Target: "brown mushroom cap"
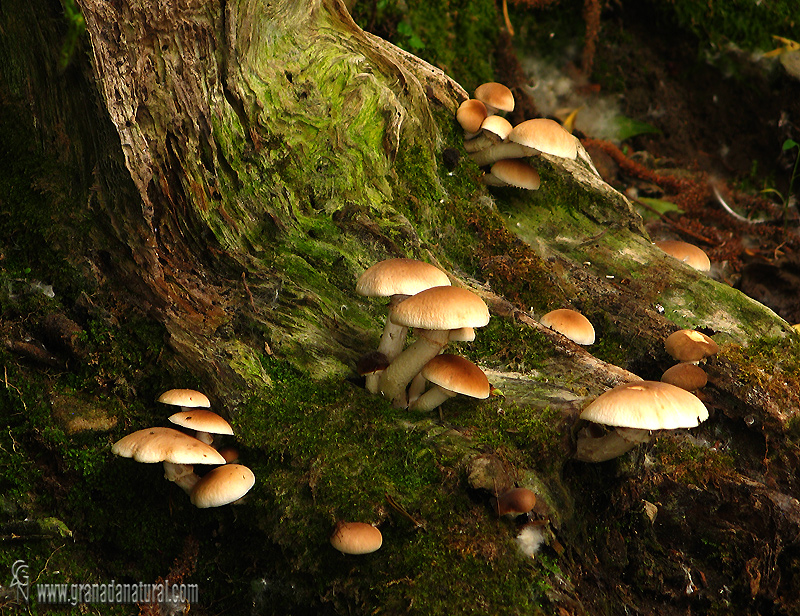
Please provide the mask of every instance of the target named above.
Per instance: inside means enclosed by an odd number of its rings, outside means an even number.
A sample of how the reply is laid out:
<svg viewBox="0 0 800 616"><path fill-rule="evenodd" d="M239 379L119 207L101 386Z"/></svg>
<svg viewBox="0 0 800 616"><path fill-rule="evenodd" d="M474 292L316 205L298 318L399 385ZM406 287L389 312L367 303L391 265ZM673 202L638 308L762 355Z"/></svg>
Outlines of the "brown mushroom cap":
<svg viewBox="0 0 800 616"><path fill-rule="evenodd" d="M665 348L668 354L678 361L685 362L696 362L715 354L720 350L715 341L701 332L694 330L683 329L675 332L665 339Z"/></svg>
<svg viewBox="0 0 800 616"><path fill-rule="evenodd" d="M407 258L390 258L375 264L367 269L359 278L356 284L356 292L362 295L370 297L388 297L394 295L413 295L425 289L435 286L447 286L451 284L447 275L437 267L425 262Z"/></svg>
<svg viewBox="0 0 800 616"><path fill-rule="evenodd" d="M453 354L440 354L429 361L421 371L422 375L430 382L446 390L475 398L483 399L488 398L490 390L489 382L484 372L476 365L467 359Z"/></svg>
<svg viewBox="0 0 800 616"><path fill-rule="evenodd" d="M709 271L711 266L709 257L703 250L696 246L686 242L675 240L663 240L655 242L655 245L667 254L699 271L705 272Z"/></svg>
<svg viewBox="0 0 800 616"><path fill-rule="evenodd" d="M185 428L201 432L205 432L211 434L218 434L233 435L233 430L229 423L219 415L209 410L203 409L195 409L178 412L172 415L168 418L170 422Z"/></svg>
<svg viewBox="0 0 800 616"><path fill-rule="evenodd" d="M161 394L157 400L159 402L170 405L180 406L188 408L209 408L211 405L209 400L205 394L191 389L171 389Z"/></svg>
<svg viewBox="0 0 800 616"><path fill-rule="evenodd" d="M145 463L168 462L176 464L224 464L225 460L215 449L195 438L172 428L156 427L137 431L122 438L112 446L112 453L124 457L130 457L139 462Z"/></svg>
<svg viewBox="0 0 800 616"><path fill-rule="evenodd" d="M532 167L526 162L520 159L505 159L495 162L491 167L490 174L484 175L484 181L487 185L498 186L510 186L530 190L537 190L540 186L540 176L537 170Z"/></svg>
<svg viewBox="0 0 800 616"><path fill-rule="evenodd" d="M581 419L605 425L643 430L657 430L695 427L708 418L707 409L697 397L685 390L670 384L656 381L637 381L618 386L601 394L585 408L581 414Z"/></svg>
<svg viewBox="0 0 800 616"><path fill-rule="evenodd" d="M458 122L465 131L470 134L474 134L480 131L482 123L489 114L484 103L479 100L473 99L467 99L461 103L456 113L456 118Z"/></svg>
<svg viewBox="0 0 800 616"><path fill-rule="evenodd" d="M231 503L243 497L254 486L255 480L254 473L248 468L239 464L226 464L212 470L201 478L194 487L190 495L191 503L199 508L216 507Z"/></svg>
<svg viewBox="0 0 800 616"><path fill-rule="evenodd" d="M346 554L352 554L357 555L370 553L379 549L382 544L382 535L378 529L370 524L359 522L343 522L338 524L330 539L331 545L336 549Z"/></svg>
<svg viewBox="0 0 800 616"><path fill-rule="evenodd" d="M465 327L481 327L487 324L490 316L487 306L477 294L465 288L448 286L439 286L426 289L414 295L392 309L389 318L395 323L409 327L430 330L450 330Z"/></svg>
<svg viewBox="0 0 800 616"><path fill-rule="evenodd" d="M527 488L512 488L504 493L496 499L495 508L498 515L518 515L530 512L534 507L536 503L536 494Z"/></svg>
<svg viewBox="0 0 800 616"><path fill-rule="evenodd" d="M697 365L690 363L680 363L671 367L664 372L661 378L662 382L668 383L689 391L700 389L706 385L708 381L707 375L705 371Z"/></svg>
<svg viewBox="0 0 800 616"><path fill-rule="evenodd" d="M560 333L574 342L581 345L590 345L595 343L595 331L590 321L583 314L571 309L556 309L542 316L540 320L541 324Z"/></svg>
<svg viewBox="0 0 800 616"><path fill-rule="evenodd" d="M520 123L507 135L507 140L536 150L543 153L574 160L577 158L577 139L557 122L548 118L534 118Z"/></svg>
<svg viewBox="0 0 800 616"><path fill-rule="evenodd" d="M481 130L490 133L496 137L501 141L507 138L508 134L513 130L513 127L509 121L502 116L494 115L488 115L481 124Z"/></svg>
<svg viewBox="0 0 800 616"><path fill-rule="evenodd" d="M483 102L490 113L497 111L510 112L514 110L515 104L513 94L507 86L496 82L487 82L477 87L474 93L474 98Z"/></svg>

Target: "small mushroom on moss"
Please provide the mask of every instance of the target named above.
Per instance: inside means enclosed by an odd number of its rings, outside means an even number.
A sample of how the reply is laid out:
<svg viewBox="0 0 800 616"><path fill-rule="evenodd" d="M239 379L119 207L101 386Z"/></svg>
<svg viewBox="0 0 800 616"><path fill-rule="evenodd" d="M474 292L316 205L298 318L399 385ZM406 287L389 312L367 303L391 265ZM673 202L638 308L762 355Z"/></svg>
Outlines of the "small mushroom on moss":
<svg viewBox="0 0 800 616"><path fill-rule="evenodd" d="M615 428L603 436L593 436L586 432L579 432L575 457L579 460L589 462L601 462L623 455L639 444L651 441L653 431L695 427L708 418L708 411L700 400L689 392L671 384L655 381L636 381L615 387L601 394L584 409L579 418L583 420Z"/></svg>
<svg viewBox="0 0 800 616"><path fill-rule="evenodd" d="M708 272L711 266L709 257L701 248L689 243L677 240L662 240L655 242L655 245L663 251L674 258L685 263L695 269L702 272Z"/></svg>
<svg viewBox="0 0 800 616"><path fill-rule="evenodd" d="M691 392L698 390L706 386L708 379L706 372L700 367L694 364L682 362L675 365L667 369L663 374L660 380L671 384Z"/></svg>
<svg viewBox="0 0 800 616"><path fill-rule="evenodd" d="M509 121L499 115L489 115L483 121L480 128L480 132L475 137L464 142L464 148L469 154L504 141L513 128Z"/></svg>
<svg viewBox="0 0 800 616"><path fill-rule="evenodd" d="M157 401L168 405L179 406L185 408L210 408L211 404L207 396L201 392L190 389L171 389L161 394Z"/></svg>
<svg viewBox="0 0 800 616"><path fill-rule="evenodd" d="M593 326L589 320L579 312L571 309L556 309L542 316L540 320L541 324L560 333L574 342L581 345L592 345L595 341L595 331Z"/></svg>
<svg viewBox="0 0 800 616"><path fill-rule="evenodd" d="M508 490L496 498L492 499L493 507L498 516L516 516L529 513L536 505L536 494L527 488L516 487Z"/></svg>
<svg viewBox="0 0 800 616"><path fill-rule="evenodd" d="M342 553L356 555L361 555L377 551L382 545L382 535L379 529L369 524L361 522L340 522L336 526L330 538L330 542L333 547Z"/></svg>
<svg viewBox="0 0 800 616"><path fill-rule="evenodd" d="M203 476L196 484L190 494L191 503L199 508L218 507L238 501L255 485L255 474L247 467L239 464L231 463L216 468Z"/></svg>
<svg viewBox="0 0 800 616"><path fill-rule="evenodd" d="M532 167L525 161L518 159L504 159L494 163L491 167L489 173L484 174L483 178L483 182L488 186L521 188L527 190L537 190L540 186L540 177L538 171Z"/></svg>
<svg viewBox="0 0 800 616"><path fill-rule="evenodd" d="M691 362L695 363L715 354L719 351L719 347L713 339L699 331L686 329L682 329L671 334L665 341L665 349L669 355L679 362Z"/></svg>
<svg viewBox="0 0 800 616"><path fill-rule="evenodd" d="M489 114L484 103L476 99L467 99L460 104L456 113L456 119L465 132L465 139L468 140L474 138L480 134L481 126L483 122Z"/></svg>

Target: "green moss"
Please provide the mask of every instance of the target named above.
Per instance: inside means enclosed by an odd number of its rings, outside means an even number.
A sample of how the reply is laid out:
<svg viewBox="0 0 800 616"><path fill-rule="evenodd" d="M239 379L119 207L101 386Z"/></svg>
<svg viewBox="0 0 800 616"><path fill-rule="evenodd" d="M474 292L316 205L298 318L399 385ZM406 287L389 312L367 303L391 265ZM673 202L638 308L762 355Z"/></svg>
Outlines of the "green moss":
<svg viewBox="0 0 800 616"><path fill-rule="evenodd" d="M552 357L554 353L553 346L546 337L530 327L502 318L493 318L486 327L480 329L474 342L470 344L470 356L474 359L494 366L516 371L534 370L541 367L548 358Z"/></svg>
<svg viewBox="0 0 800 616"><path fill-rule="evenodd" d="M733 472L736 466L736 461L731 454L715 449L695 445L689 442L664 437L657 440L653 447L653 453L657 456L664 468L664 472L676 481L686 484L693 484L699 486L705 486L722 476Z"/></svg>

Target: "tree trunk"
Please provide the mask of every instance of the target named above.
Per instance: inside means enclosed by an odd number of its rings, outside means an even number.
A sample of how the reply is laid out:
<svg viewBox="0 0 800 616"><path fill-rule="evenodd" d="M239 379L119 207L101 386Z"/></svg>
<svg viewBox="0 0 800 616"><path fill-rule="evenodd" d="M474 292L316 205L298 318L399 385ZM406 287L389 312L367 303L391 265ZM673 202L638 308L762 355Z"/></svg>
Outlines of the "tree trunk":
<svg viewBox="0 0 800 616"><path fill-rule="evenodd" d="M5 230L27 240L5 239L5 402L11 410L2 459L36 473L33 484L16 476L2 509L7 530L29 515L63 518L76 537L57 566L31 540L51 536L38 528L9 557L29 559L49 582L54 565L76 577L204 579L198 613L240 612L393 612L612 613L720 610L734 603L790 610L798 601L796 537L800 527L793 432L798 401L798 346L786 323L760 304L658 253L628 200L599 179L584 151L576 162L545 156L538 159L543 188L532 196L501 188L491 196L465 154L453 113L468 93L443 71L357 27L340 0L198 2L78 0L69 27L52 1L4 3L0 80L7 161L25 150L47 162L30 169L14 168L27 201L9 200ZM461 351L483 362L499 395L484 403L448 401L442 422L407 414L355 385L352 367L380 336L382 308L354 293L355 280L366 267L387 256L412 256L433 262L484 297L493 313L491 326ZM111 458L107 444L164 416L151 403L158 391L188 384L203 388L232 423L258 484L243 506L199 514L168 486L149 487L144 470ZM577 415L584 404L607 388L638 376L657 379L668 363L662 340L677 327L707 327L724 350L708 363L710 421L693 432L669 437L620 461L594 466L573 461ZM533 515L545 544L532 560L517 549L518 524L493 517L489 497L516 484L534 489L544 504ZM345 517L376 523L386 536L381 551L361 562L332 553L326 535ZM579 306L594 321L599 341L588 352L538 324L534 315L565 305ZM35 264L26 293L36 296L33 273L49 280L56 299L19 304L24 258ZM123 350L136 316L159 330L165 342ZM46 238L47 249L68 265L48 265L26 238ZM38 196L47 195L45 215L26 221ZM657 524L642 517L644 503L658 502ZM62 409L81 414L83 428L62 417ZM28 329L50 343L40 347L26 337ZM784 360L773 362L770 347L780 347ZM139 496L150 509L132 511ZM70 560L99 565L68 568Z"/></svg>

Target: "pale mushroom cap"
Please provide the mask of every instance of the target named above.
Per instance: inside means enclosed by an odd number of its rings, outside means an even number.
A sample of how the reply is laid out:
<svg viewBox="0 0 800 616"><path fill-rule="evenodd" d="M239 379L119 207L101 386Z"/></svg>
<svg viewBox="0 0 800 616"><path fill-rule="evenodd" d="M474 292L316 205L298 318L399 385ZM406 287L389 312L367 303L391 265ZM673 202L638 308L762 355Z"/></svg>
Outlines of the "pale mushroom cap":
<svg viewBox="0 0 800 616"><path fill-rule="evenodd" d="M191 503L199 508L217 507L231 503L243 497L253 486L255 482L254 473L247 467L237 464L226 464L212 470L201 478L194 487L190 495Z"/></svg>
<svg viewBox="0 0 800 616"><path fill-rule="evenodd" d="M707 254L700 248L692 244L686 242L675 240L664 240L655 242L656 246L666 253L699 271L706 272L710 270L710 260Z"/></svg>
<svg viewBox="0 0 800 616"><path fill-rule="evenodd" d="M132 458L138 462L146 463L167 462L178 464L224 464L225 460L214 448L193 437L172 428L160 427L155 427L137 431L124 437L112 446L112 452L117 455Z"/></svg>
<svg viewBox="0 0 800 616"><path fill-rule="evenodd" d="M233 430L229 423L218 414L206 409L193 409L179 412L172 415L168 418L170 422L185 428L212 434L218 434L233 435Z"/></svg>
<svg viewBox="0 0 800 616"><path fill-rule="evenodd" d="M465 358L450 354L440 354L429 361L421 371L422 375L430 382L452 392L476 398L484 399L488 397L490 392L490 385L484 372L476 365Z"/></svg>
<svg viewBox="0 0 800 616"><path fill-rule="evenodd" d="M583 315L575 310L567 309L556 309L542 316L540 323L545 326L557 331L577 344L586 345L592 345L595 341L595 331L590 321Z"/></svg>
<svg viewBox="0 0 800 616"><path fill-rule="evenodd" d="M466 288L447 286L437 286L422 291L410 297L392 309L389 316L393 323L410 327L431 330L450 330L465 327L483 327L490 321L488 307L478 295Z"/></svg>
<svg viewBox="0 0 800 616"><path fill-rule="evenodd" d="M477 87L474 93L474 97L484 103L488 109L492 108L506 112L513 111L515 106L513 94L507 86L496 82L488 82Z"/></svg>
<svg viewBox="0 0 800 616"><path fill-rule="evenodd" d="M187 389L171 389L161 394L157 400L159 402L170 405L180 406L188 408L208 408L212 405L206 395L198 391Z"/></svg>
<svg viewBox="0 0 800 616"><path fill-rule="evenodd" d="M690 363L680 363L671 367L664 372L661 378L662 382L668 383L689 391L693 391L702 388L707 384L708 380L706 372L697 365Z"/></svg>
<svg viewBox="0 0 800 616"><path fill-rule="evenodd" d="M577 139L563 128L559 123L547 118L536 118L519 123L507 136L507 140L528 147L533 148L540 152L565 158L577 159Z"/></svg>
<svg viewBox="0 0 800 616"><path fill-rule="evenodd" d="M481 125L488 115L488 112L484 103L479 100L473 99L468 99L461 103L456 113L456 119L463 129L468 133L476 133L480 131Z"/></svg>
<svg viewBox="0 0 800 616"><path fill-rule="evenodd" d="M708 336L699 331L693 330L683 329L675 332L665 339L665 348L668 354L678 361L685 362L692 362L699 361L718 352L719 348L716 342Z"/></svg>
<svg viewBox="0 0 800 616"><path fill-rule="evenodd" d="M581 414L581 419L604 425L645 430L659 430L695 427L708 418L707 409L697 397L685 390L670 384L656 381L638 381L618 386L601 394L585 408Z"/></svg>
<svg viewBox="0 0 800 616"><path fill-rule="evenodd" d="M508 135L514 128L508 120L501 116L493 115L488 115L481 124L481 130L490 132L501 140L506 139Z"/></svg>
<svg viewBox="0 0 800 616"><path fill-rule="evenodd" d="M373 552L379 549L382 544L382 536L379 529L369 524L360 522L348 522L338 524L330 539L331 545L336 549L347 554L365 554Z"/></svg>
<svg viewBox="0 0 800 616"><path fill-rule="evenodd" d="M405 295L413 295L425 289L435 286L450 286L450 281L446 273L431 264L413 259L405 258L390 258L374 265L367 269L359 278L356 284L356 293L371 297L387 297L398 294Z"/></svg>
<svg viewBox="0 0 800 616"><path fill-rule="evenodd" d="M517 159L504 159L494 163L491 167L491 174L504 183L511 186L528 190L537 190L540 185L540 177L538 171L523 160Z"/></svg>
<svg viewBox="0 0 800 616"><path fill-rule="evenodd" d="M533 509L536 503L536 494L527 488L512 488L497 498L496 507L498 515L519 514L527 513Z"/></svg>

